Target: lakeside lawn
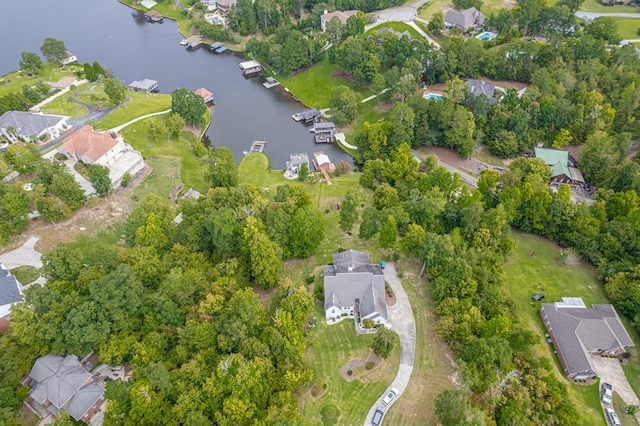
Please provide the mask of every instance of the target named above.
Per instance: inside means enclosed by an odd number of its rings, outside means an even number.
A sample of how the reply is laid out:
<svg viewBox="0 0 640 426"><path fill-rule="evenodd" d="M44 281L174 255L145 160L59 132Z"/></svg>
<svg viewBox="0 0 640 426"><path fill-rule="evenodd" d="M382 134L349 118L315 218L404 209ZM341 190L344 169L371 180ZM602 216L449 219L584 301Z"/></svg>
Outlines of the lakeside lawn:
<svg viewBox="0 0 640 426"><path fill-rule="evenodd" d="M55 99L41 108L42 113L66 116L76 119L87 115L89 111L85 106L69 101L70 96L73 100L72 95L64 96L64 95Z"/></svg>
<svg viewBox="0 0 640 426"><path fill-rule="evenodd" d="M327 384L326 392L318 398L311 395L311 386L304 390L301 395L301 409L304 416L310 419L321 419L321 410L327 406L334 406L338 408L340 416L335 423L323 421L324 425L349 425L360 424L375 401L381 396L395 376L399 365L400 346L396 334L396 343L391 355L372 370L356 369L353 374L359 376L349 382L340 375L339 371L342 366L354 358L365 359L371 351L370 347L375 335L359 335L355 333L353 320L344 320L337 324L327 325L324 319L324 312L320 302L316 301L315 317L318 325L311 333L317 344L309 353L310 364L314 373L314 383L321 388L323 383Z"/></svg>
<svg viewBox="0 0 640 426"><path fill-rule="evenodd" d="M96 130L107 130L128 122L136 118L152 113L164 111L171 108L171 96L166 94L157 94L128 91L126 96L130 99L125 105L114 109L96 125Z"/></svg>
<svg viewBox="0 0 640 426"><path fill-rule="evenodd" d="M602 285L596 281L595 268L583 262L575 266L562 264L562 250L558 245L542 237L518 232L514 232L512 236L518 243L518 249L509 256L505 265L507 278L506 287L507 293L514 302L515 316L539 337L539 344L534 347L539 354L551 360L556 367L556 374L567 383L570 398L576 405L580 418L576 424L581 425L603 424L604 418L599 400L598 384L587 386L574 384L565 380L558 359L553 353L553 347L547 343L544 336L546 332L539 316L540 303L531 301L531 295L542 292L546 295L545 301L549 303L559 300L563 297L581 297L588 308L595 303L608 303ZM623 368L634 390L638 392L638 383L637 379L640 375L640 363L638 362L637 351L633 349L630 363ZM622 319L630 335L638 346L638 335L624 317Z"/></svg>
<svg viewBox="0 0 640 426"><path fill-rule="evenodd" d="M75 76L74 72L82 68L77 64L71 64L61 67L48 62L43 62L43 67L37 76L32 77L28 77L20 75L20 71L16 71L0 77L0 97L10 93L21 92L23 85L32 86L39 81L50 82L55 82L64 76ZM16 68L18 68L19 64L16 64Z"/></svg>
<svg viewBox="0 0 640 426"><path fill-rule="evenodd" d="M616 23L618 29L618 33L623 40L632 39L639 39L638 31L640 28L640 19L630 18L618 18L614 17L613 19ZM636 8L633 9L637 10Z"/></svg>
<svg viewBox="0 0 640 426"><path fill-rule="evenodd" d="M622 5L606 6L602 4L597 0L585 0L579 9L579 10L589 12L612 13L640 13L640 9L634 6L630 5Z"/></svg>

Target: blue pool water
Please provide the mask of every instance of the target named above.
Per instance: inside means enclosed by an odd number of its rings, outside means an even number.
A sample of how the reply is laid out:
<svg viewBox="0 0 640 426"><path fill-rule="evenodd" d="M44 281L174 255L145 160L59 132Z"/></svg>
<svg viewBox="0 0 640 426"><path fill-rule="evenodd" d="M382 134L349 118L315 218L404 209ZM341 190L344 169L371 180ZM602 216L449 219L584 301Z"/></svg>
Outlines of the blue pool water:
<svg viewBox="0 0 640 426"><path fill-rule="evenodd" d="M481 40L486 41L490 40L496 37L497 35L497 34L489 32L484 32L475 37Z"/></svg>
<svg viewBox="0 0 640 426"><path fill-rule="evenodd" d="M430 93L426 95L426 99L431 100L442 100L443 98L443 96L438 94L432 93Z"/></svg>

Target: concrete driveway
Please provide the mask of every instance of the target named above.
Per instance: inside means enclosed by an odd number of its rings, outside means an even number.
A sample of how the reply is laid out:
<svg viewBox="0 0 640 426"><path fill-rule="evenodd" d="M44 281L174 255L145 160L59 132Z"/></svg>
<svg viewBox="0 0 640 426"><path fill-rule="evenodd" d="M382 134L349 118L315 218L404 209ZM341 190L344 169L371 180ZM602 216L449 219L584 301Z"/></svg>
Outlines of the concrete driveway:
<svg viewBox="0 0 640 426"><path fill-rule="evenodd" d="M412 3L379 11L375 14L377 22L384 21L409 22L413 21L416 17L418 8L430 1L428 0L419 0Z"/></svg>
<svg viewBox="0 0 640 426"><path fill-rule="evenodd" d="M385 280L393 290L396 297L396 304L393 306L388 306L388 325L399 335L400 345L400 364L396 376L390 385L374 404L369 411L364 421L364 425L370 425L375 411L377 407L382 407L385 412L398 399L407 388L414 365L416 346L416 329L415 320L409 299L397 275L395 264L387 262L384 270ZM399 394L392 402L389 406L383 407L382 400L391 387L395 387L399 390Z"/></svg>
<svg viewBox="0 0 640 426"><path fill-rule="evenodd" d="M17 249L8 252L0 255L0 260L9 270L22 266L31 266L39 270L43 265L41 259L42 254L34 249L35 245L40 238L32 237L30 239Z"/></svg>
<svg viewBox="0 0 640 426"><path fill-rule="evenodd" d="M598 356L592 356L592 360L602 382L606 382L612 385L613 391L619 395L626 405L635 405L640 406L640 400L631 387L626 377L618 359L614 358L606 358ZM640 413L635 416L640 420Z"/></svg>

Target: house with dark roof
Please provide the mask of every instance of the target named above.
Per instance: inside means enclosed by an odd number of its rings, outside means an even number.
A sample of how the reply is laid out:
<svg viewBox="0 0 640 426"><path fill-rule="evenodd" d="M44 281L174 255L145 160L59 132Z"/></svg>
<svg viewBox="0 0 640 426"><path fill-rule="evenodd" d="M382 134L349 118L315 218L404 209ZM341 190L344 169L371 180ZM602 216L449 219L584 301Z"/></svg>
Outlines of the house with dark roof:
<svg viewBox="0 0 640 426"><path fill-rule="evenodd" d="M91 418L99 409L104 400L104 387L93 379L93 375L86 370L75 355L47 355L37 359L28 376L31 388L26 403L32 404L37 403L54 415L61 410L68 412L75 420L88 423Z"/></svg>
<svg viewBox="0 0 640 426"><path fill-rule="evenodd" d="M445 14L444 21L445 27L448 29L455 27L465 31L471 29L477 29L483 26L486 17L478 10L474 7L462 10L458 12L450 10Z"/></svg>
<svg viewBox="0 0 640 426"><path fill-rule="evenodd" d="M109 167L109 175L113 187L118 186L127 172L133 176L145 166L144 161L140 152L135 150L123 140L122 136L114 132L95 132L92 127L87 125L68 137L57 150L69 158L74 159L88 165L97 164Z"/></svg>
<svg viewBox="0 0 640 426"><path fill-rule="evenodd" d="M19 140L28 141L33 141L50 139L54 139L60 136L68 128L67 121L69 117L38 113L34 113L23 111L8 111L0 116L0 139L6 139L11 142L15 142Z"/></svg>
<svg viewBox="0 0 640 426"><path fill-rule="evenodd" d="M327 323L334 323L346 318L355 318L361 326L363 320L370 319L376 324L385 324L387 320L387 309L385 297L385 286L384 275L380 265L372 264L367 253L354 250L350 250L333 254L333 265L324 266L324 305Z"/></svg>
<svg viewBox="0 0 640 426"><path fill-rule="evenodd" d="M581 298L564 297L561 302L541 304L540 315L549 335L564 371L568 378L575 380L591 379L598 375L597 371L592 360L593 356L605 355L610 357L619 356L626 352L626 348L635 346L612 305L608 304L594 304L591 308L587 308Z"/></svg>
<svg viewBox="0 0 640 426"><path fill-rule="evenodd" d="M336 11L328 13L328 11L324 9L324 13L320 16L321 22L321 28L324 33L326 30L326 24L331 21L334 17L338 19L342 25L346 25L348 18L356 14L357 10L340 11Z"/></svg>
<svg viewBox="0 0 640 426"><path fill-rule="evenodd" d="M487 83L483 80L469 79L467 82L469 93L477 97L483 95L487 97L491 105L495 104L497 100L498 93L506 93L505 89L502 88L491 83Z"/></svg>
<svg viewBox="0 0 640 426"><path fill-rule="evenodd" d="M574 167L574 163L570 160L568 151L543 148L534 148L535 157L543 160L552 170L551 184L566 184L575 187L581 186L586 182L581 172L578 168Z"/></svg>
<svg viewBox="0 0 640 426"><path fill-rule="evenodd" d="M0 264L0 330L6 331L9 327L9 320L12 306L20 302L23 291L22 285L20 283L1 262Z"/></svg>
<svg viewBox="0 0 640 426"><path fill-rule="evenodd" d="M156 80L146 79L141 80L137 80L130 83L128 87L135 91L157 92L158 88L158 83Z"/></svg>

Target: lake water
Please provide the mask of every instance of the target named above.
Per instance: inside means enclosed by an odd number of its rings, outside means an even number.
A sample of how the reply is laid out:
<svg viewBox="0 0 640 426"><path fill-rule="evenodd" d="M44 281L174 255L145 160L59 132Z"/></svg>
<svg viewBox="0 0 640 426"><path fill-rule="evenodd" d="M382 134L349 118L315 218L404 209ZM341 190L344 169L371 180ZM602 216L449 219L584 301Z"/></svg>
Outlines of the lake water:
<svg viewBox="0 0 640 426"><path fill-rule="evenodd" d="M268 140L266 152L274 169L282 169L292 153L324 150L336 165L341 159L352 164L352 157L335 145L315 144L307 127L292 120L291 115L305 108L280 87L269 89L262 87L263 77L244 79L238 66L243 59L238 55L228 54L216 55L203 48L190 52L178 43L184 38L177 31L177 25L168 19L162 24L147 23L140 12L131 9L113 0L0 0L0 76L16 70L23 51L39 53L44 38L51 37L64 41L67 48L77 56L80 62L98 62L111 70L127 84L134 80L149 78L159 81L160 93L170 93L177 88L183 87L192 90L202 87L214 92L215 104L211 125L206 134L214 146L228 146L233 152L238 163L254 139Z"/></svg>

